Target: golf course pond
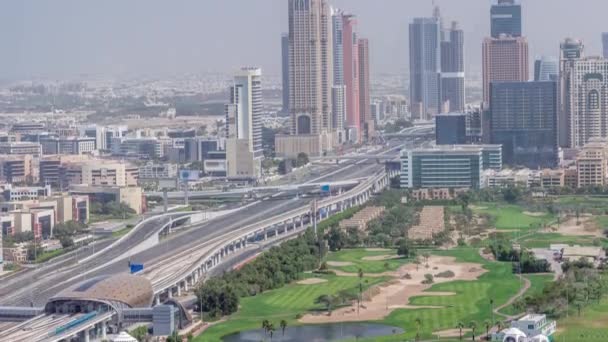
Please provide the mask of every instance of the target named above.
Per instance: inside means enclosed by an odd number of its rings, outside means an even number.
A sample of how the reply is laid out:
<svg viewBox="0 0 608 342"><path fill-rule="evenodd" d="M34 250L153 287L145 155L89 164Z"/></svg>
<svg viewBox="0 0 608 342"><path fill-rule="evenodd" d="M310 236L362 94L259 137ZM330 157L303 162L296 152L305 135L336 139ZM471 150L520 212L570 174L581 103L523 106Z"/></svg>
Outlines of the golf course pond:
<svg viewBox="0 0 608 342"><path fill-rule="evenodd" d="M346 323L320 324L318 325L288 326L285 330L284 335L280 328L275 331L271 341L280 342L313 342L334 341L343 339L366 338L404 333L403 329L387 325L370 323L356 323L350 322ZM270 335L265 333L264 329L255 329L236 333L228 335L221 339L225 342L257 342L266 340L270 341Z"/></svg>

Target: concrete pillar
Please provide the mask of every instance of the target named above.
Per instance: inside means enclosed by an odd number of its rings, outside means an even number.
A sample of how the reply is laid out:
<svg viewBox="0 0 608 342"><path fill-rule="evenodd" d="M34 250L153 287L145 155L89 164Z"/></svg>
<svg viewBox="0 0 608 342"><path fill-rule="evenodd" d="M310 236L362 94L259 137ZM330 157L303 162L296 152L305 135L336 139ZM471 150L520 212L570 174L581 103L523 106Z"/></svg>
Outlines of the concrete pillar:
<svg viewBox="0 0 608 342"><path fill-rule="evenodd" d="M177 297L181 297L181 284L178 284L177 287Z"/></svg>
<svg viewBox="0 0 608 342"><path fill-rule="evenodd" d="M188 292L189 288L189 284L187 279L184 283L184 291L187 292Z"/></svg>
<svg viewBox="0 0 608 342"><path fill-rule="evenodd" d="M84 335L84 342L90 342L90 328L87 328L83 331Z"/></svg>
<svg viewBox="0 0 608 342"><path fill-rule="evenodd" d="M160 305L161 303L160 299L160 295L156 295L155 298L155 305Z"/></svg>
<svg viewBox="0 0 608 342"><path fill-rule="evenodd" d="M170 288L168 290L168 298L173 298L173 290L174 289Z"/></svg>
<svg viewBox="0 0 608 342"><path fill-rule="evenodd" d="M106 323L105 321L101 323L101 336L102 340L105 340L107 337L107 330Z"/></svg>

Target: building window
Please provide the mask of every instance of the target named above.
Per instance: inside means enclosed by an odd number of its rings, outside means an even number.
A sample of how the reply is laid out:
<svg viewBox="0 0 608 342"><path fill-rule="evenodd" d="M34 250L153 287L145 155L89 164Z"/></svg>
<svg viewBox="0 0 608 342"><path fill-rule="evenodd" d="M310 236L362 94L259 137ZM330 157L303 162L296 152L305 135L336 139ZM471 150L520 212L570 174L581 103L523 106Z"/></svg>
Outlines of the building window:
<svg viewBox="0 0 608 342"><path fill-rule="evenodd" d="M588 97L588 109L599 109L599 93L597 90L593 90L589 92Z"/></svg>

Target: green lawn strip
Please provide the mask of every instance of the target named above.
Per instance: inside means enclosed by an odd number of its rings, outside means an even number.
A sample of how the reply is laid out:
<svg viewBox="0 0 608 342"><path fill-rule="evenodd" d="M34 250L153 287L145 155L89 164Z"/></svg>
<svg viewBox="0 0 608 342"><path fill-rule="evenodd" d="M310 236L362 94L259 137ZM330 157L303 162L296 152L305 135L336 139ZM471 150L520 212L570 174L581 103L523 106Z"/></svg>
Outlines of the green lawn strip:
<svg viewBox="0 0 608 342"><path fill-rule="evenodd" d="M346 277L326 275L306 274L307 277L323 278L329 281L313 285L301 285L293 283L280 289L270 291L254 297L242 298L239 311L229 317L227 321L210 327L204 334L196 338L195 341L221 341L221 337L235 332L260 328L262 320L266 319L272 322L277 328L282 319L286 320L289 326L299 325L295 315L306 313L313 310L323 310L323 305L313 304L316 298L325 294L333 294L346 290L357 293L359 281L358 277ZM363 277L365 288L387 281L388 277Z"/></svg>
<svg viewBox="0 0 608 342"><path fill-rule="evenodd" d="M571 310L569 317L565 317L559 320L557 324L558 331L554 336L554 341L557 342L583 341L588 342L603 342L608 341L608 297L604 297L599 303L592 304L582 310L580 318L578 317L575 309Z"/></svg>
<svg viewBox="0 0 608 342"><path fill-rule="evenodd" d="M524 298L527 296L532 296L541 293L546 284L553 281L554 277L554 274L528 274L523 276L530 280L531 284L530 288L525 292L522 298ZM506 315L516 315L522 312L521 310L517 310L513 304L504 308L500 312Z"/></svg>
<svg viewBox="0 0 608 342"><path fill-rule="evenodd" d="M412 299L412 305L437 305L446 307L439 309L401 309L393 311L382 323L403 328L406 332L398 337L398 340L413 339L416 334L416 319L420 318L422 322L420 330L422 339L433 339L433 331L438 331L455 328L458 322L462 322L467 326L473 319L478 325L477 334L484 332L483 321L492 319L490 299L494 299L494 307L506 302L519 291L519 280L511 273L511 267L510 263L491 262L484 259L479 256L477 249L465 248L460 248L448 251L433 251L433 255L454 256L460 262L472 262L482 264L488 271L475 281L455 281L433 285L428 291L455 292L454 296L420 296ZM393 336L372 338L358 341L395 341L397 337ZM494 320L498 320L502 317L495 315Z"/></svg>
<svg viewBox="0 0 608 342"><path fill-rule="evenodd" d="M359 269L362 269L364 273L381 273L387 271L393 271L397 269L402 265L410 261L408 258L400 258L374 261L376 260L363 260L363 258L368 257L386 255L392 255L396 256L396 250L392 249L384 251L370 251L360 248L362 249L346 249L336 252L332 252L327 255L326 261L345 262L349 262L353 265L343 266L328 266L332 269L335 269L350 273L357 273Z"/></svg>
<svg viewBox="0 0 608 342"><path fill-rule="evenodd" d="M581 245L593 245L594 241L598 237L590 236L570 236L564 235L557 233L534 233L534 234L527 236L523 238L518 241L523 247L530 248L548 248L552 244L558 244ZM601 241L608 242L608 239L600 238Z"/></svg>
<svg viewBox="0 0 608 342"><path fill-rule="evenodd" d="M523 213L527 210L518 205L487 203L476 203L474 212L487 214L495 218L495 227L498 229L515 229L526 230L533 229L544 224L548 224L554 220L554 215L547 213L541 216L534 216L525 214Z"/></svg>
<svg viewBox="0 0 608 342"><path fill-rule="evenodd" d="M128 224L125 228L112 232L111 236L114 238L119 238L125 235L134 228L134 225L130 224Z"/></svg>
<svg viewBox="0 0 608 342"><path fill-rule="evenodd" d="M65 253L65 250L61 248L50 251L45 251L38 255L35 261L35 263L42 263L52 259L53 258L57 257Z"/></svg>
<svg viewBox="0 0 608 342"><path fill-rule="evenodd" d="M573 195L569 196L560 196L552 200L555 204L559 205L570 206L578 206L586 208L584 209L593 208L599 208L604 209L608 204L608 197L600 197L584 195Z"/></svg>

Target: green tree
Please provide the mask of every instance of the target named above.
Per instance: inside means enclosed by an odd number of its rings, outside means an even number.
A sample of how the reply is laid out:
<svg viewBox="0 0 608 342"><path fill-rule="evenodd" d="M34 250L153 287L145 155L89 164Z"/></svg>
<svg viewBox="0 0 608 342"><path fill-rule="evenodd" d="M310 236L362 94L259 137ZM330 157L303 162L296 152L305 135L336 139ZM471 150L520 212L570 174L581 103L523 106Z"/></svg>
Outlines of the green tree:
<svg viewBox="0 0 608 342"><path fill-rule="evenodd" d="M303 152L301 152L297 155L296 162L296 166L299 167L303 166L309 163L309 158L307 154Z"/></svg>
<svg viewBox="0 0 608 342"><path fill-rule="evenodd" d="M72 238L69 236L62 236L59 240L62 247L62 248L66 249L71 247L74 246L74 242Z"/></svg>
<svg viewBox="0 0 608 342"><path fill-rule="evenodd" d="M148 335L148 327L146 326L140 326L135 329L129 332L130 335L138 341L140 342L145 341Z"/></svg>
<svg viewBox="0 0 608 342"><path fill-rule="evenodd" d="M364 276L363 270L360 267L358 271L359 285L359 294L358 301L357 312L359 315L359 310L362 299L362 289L363 291L362 284L362 280Z"/></svg>
<svg viewBox="0 0 608 342"><path fill-rule="evenodd" d="M486 337L489 341L490 336L489 331L492 326L492 322L489 320L485 320L484 322L484 326L486 329Z"/></svg>
<svg viewBox="0 0 608 342"><path fill-rule="evenodd" d="M475 334L477 327L477 322L473 321L471 321L468 325L472 332L472 340L475 341Z"/></svg>
<svg viewBox="0 0 608 342"><path fill-rule="evenodd" d="M462 331L465 326L466 325L462 322L458 322L456 326L457 329L459 329L459 340L462 340L463 334L462 336Z"/></svg>
<svg viewBox="0 0 608 342"><path fill-rule="evenodd" d="M416 340L419 340L420 338L420 331L422 324L422 319L419 317L418 316L415 320L416 326Z"/></svg>
<svg viewBox="0 0 608 342"><path fill-rule="evenodd" d="M270 325L270 324L269 320L265 319L262 322L262 328L264 331L266 336L268 333L268 329Z"/></svg>
<svg viewBox="0 0 608 342"><path fill-rule="evenodd" d="M409 240L403 239L399 242L398 250L397 248L397 254L400 256L409 257L410 255L410 249L411 247L408 241Z"/></svg>
<svg viewBox="0 0 608 342"><path fill-rule="evenodd" d="M343 248L344 248L347 237L343 230L341 228L337 227L332 227L329 232L327 238L328 243L330 251L339 251Z"/></svg>
<svg viewBox="0 0 608 342"><path fill-rule="evenodd" d="M282 331L282 336L284 336L285 332L285 330L287 326L288 325L286 320L281 320L280 323L280 327Z"/></svg>
<svg viewBox="0 0 608 342"><path fill-rule="evenodd" d="M272 340L274 333L276 330L273 323L270 323L268 326L268 331L270 335L270 339L272 342Z"/></svg>

